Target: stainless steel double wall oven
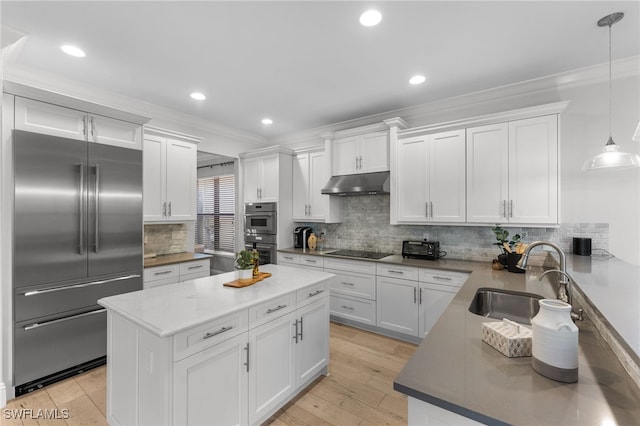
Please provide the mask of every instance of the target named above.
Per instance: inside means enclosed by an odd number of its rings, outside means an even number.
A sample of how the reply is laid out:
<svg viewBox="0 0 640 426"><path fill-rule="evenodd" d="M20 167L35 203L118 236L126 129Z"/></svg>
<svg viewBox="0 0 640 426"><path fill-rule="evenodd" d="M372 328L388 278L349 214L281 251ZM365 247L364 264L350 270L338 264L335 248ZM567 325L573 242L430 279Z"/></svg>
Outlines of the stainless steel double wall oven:
<svg viewBox="0 0 640 426"><path fill-rule="evenodd" d="M260 264L277 263L277 203L273 202L267 203L249 203L245 204L244 228L245 238L245 249L251 249L255 248L258 252L260 257Z"/></svg>

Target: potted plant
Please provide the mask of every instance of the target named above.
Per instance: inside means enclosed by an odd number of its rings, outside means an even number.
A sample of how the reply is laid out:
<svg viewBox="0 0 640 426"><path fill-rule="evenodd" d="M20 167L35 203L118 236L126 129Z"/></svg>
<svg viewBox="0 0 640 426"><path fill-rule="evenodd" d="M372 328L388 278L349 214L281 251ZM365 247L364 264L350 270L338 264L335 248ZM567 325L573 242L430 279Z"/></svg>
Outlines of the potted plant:
<svg viewBox="0 0 640 426"><path fill-rule="evenodd" d="M495 235L497 242L494 244L500 247L502 253L498 256L498 260L503 266L507 267L508 258L510 253L515 254L522 254L526 245L522 243L522 239L527 236L525 233L521 234L515 234L509 239L509 231L499 226L496 226L491 228Z"/></svg>
<svg viewBox="0 0 640 426"><path fill-rule="evenodd" d="M245 281L253 279L253 269L255 264L258 260L258 255L257 251L247 250L242 250L236 254L235 263L235 267L238 271L238 277L240 281Z"/></svg>

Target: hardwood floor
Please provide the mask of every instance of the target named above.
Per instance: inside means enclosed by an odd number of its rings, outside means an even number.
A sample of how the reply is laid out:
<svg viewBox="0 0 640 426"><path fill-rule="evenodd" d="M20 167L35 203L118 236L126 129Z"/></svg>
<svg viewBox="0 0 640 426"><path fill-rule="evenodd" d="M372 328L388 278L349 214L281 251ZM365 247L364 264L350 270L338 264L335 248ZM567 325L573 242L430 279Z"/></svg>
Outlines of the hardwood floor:
<svg viewBox="0 0 640 426"><path fill-rule="evenodd" d="M329 375L318 379L301 394L274 415L265 423L276 426L287 425L332 425L336 426L407 425L407 402L405 396L393 390L393 380L417 347L411 344L331 322L330 331L330 352ZM10 401L0 415L0 425L46 425L51 426L78 425L106 425L106 367L101 367ZM13 411L5 410L16 410L30 418L10 418ZM52 413L59 418L49 420Z"/></svg>

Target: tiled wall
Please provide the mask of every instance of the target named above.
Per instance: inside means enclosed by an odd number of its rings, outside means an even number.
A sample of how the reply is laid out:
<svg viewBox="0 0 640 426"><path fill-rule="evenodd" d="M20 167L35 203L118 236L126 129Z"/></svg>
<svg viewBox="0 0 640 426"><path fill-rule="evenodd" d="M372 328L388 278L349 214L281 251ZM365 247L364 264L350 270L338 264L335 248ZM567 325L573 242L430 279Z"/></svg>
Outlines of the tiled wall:
<svg viewBox="0 0 640 426"><path fill-rule="evenodd" d="M447 257L482 261L489 261L494 258L501 252L495 244L495 236L490 225L482 226L405 225L390 225L390 204L388 195L343 197L343 223L333 224L303 223L312 227L317 232L326 231L325 244L326 248L350 249L387 252L401 254L402 240L421 240L440 241L440 249L447 252ZM567 253L572 253L572 237L591 237L593 249L603 249L608 250L609 224L578 223L576 224L564 224L557 228L533 228L511 227L506 224L501 225L512 234L523 232L527 234L523 241L529 243L538 240L545 240L555 242Z"/></svg>
<svg viewBox="0 0 640 426"><path fill-rule="evenodd" d="M186 224L156 224L152 225L144 225L144 249L145 253L155 252L158 255L186 252L186 249L188 228Z"/></svg>

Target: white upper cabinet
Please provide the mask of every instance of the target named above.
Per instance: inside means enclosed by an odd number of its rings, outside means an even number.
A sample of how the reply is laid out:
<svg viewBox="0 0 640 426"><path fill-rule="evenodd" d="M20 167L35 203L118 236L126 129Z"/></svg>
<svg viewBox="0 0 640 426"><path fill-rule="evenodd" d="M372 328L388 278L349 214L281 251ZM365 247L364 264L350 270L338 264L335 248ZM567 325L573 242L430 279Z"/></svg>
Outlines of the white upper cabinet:
<svg viewBox="0 0 640 426"><path fill-rule="evenodd" d="M456 223L465 221L465 134L463 130L428 135L416 136L400 139L397 143L397 168L395 175L397 182L397 223Z"/></svg>
<svg viewBox="0 0 640 426"><path fill-rule="evenodd" d="M381 131L354 136L334 139L332 142L332 176L387 171L389 170L389 152L388 131Z"/></svg>
<svg viewBox="0 0 640 426"><path fill-rule="evenodd" d="M558 224L558 114L548 115L467 129L467 187L468 221L475 223L552 224Z"/></svg>
<svg viewBox="0 0 640 426"><path fill-rule="evenodd" d="M321 194L321 190L330 178L330 167L324 150L308 152L299 152L293 159L293 220L313 222L339 222L341 218L341 198Z"/></svg>
<svg viewBox="0 0 640 426"><path fill-rule="evenodd" d="M143 209L145 222L179 222L196 220L196 180L197 148L195 139L191 141L179 140L173 135L162 136L155 134L146 134L144 138L143 161L144 166L143 179Z"/></svg>
<svg viewBox="0 0 640 426"><path fill-rule="evenodd" d="M21 130L80 140L85 140L98 143L135 149L142 149L142 126L138 124L85 112L48 103L20 97L15 97L15 128Z"/></svg>
<svg viewBox="0 0 640 426"><path fill-rule="evenodd" d="M245 202L278 202L280 194L280 154L270 154L258 157L249 158L243 159L244 171L244 194Z"/></svg>

